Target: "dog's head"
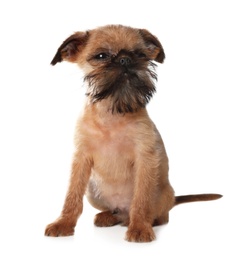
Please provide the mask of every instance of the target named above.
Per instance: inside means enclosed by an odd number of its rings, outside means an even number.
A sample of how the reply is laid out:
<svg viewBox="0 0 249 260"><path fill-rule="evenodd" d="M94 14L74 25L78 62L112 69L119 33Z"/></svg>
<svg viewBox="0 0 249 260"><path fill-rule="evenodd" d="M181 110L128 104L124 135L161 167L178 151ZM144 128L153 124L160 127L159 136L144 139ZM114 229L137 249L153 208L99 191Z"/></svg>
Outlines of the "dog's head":
<svg viewBox="0 0 249 260"><path fill-rule="evenodd" d="M163 63L165 56L163 48L159 40L148 31L144 29L139 29L118 25L109 25L84 32L77 32L65 40L59 48L51 63L53 65L64 60L76 63L85 71L85 79L88 83L88 87L87 94L92 102L97 102L106 99L110 100L110 108L113 113L121 113L134 112L148 103L155 91L155 87L154 82L157 78L153 61Z"/></svg>

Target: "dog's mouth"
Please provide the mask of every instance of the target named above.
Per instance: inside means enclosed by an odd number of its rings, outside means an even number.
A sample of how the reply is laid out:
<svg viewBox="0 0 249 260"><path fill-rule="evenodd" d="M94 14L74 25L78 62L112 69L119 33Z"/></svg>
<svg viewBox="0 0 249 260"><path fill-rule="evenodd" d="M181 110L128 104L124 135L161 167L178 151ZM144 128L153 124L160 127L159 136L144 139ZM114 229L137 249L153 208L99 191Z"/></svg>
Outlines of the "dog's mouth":
<svg viewBox="0 0 249 260"><path fill-rule="evenodd" d="M154 82L157 80L157 76L155 70L156 65L150 61L148 64L134 64L131 66L118 66L112 63L100 68L95 69L91 72L85 76L84 81L87 81L89 86L86 95L88 95L93 103L95 103L107 98L109 98L110 102L110 108L113 113L130 113L138 111L141 108L145 107L152 97L156 90Z"/></svg>

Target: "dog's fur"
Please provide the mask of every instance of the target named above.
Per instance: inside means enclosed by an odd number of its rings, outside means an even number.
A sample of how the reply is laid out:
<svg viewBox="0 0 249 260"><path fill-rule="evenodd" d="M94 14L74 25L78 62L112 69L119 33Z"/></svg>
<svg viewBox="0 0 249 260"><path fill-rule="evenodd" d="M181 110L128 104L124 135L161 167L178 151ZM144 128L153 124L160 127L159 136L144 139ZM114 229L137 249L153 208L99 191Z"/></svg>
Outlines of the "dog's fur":
<svg viewBox="0 0 249 260"><path fill-rule="evenodd" d="M51 63L53 65L64 60L76 63L85 71L85 82L87 82L87 102L82 117L78 120L76 135L76 149L72 165L71 179L61 216L53 223L47 226L45 233L48 236L66 236L74 234L74 228L83 208L83 196L86 195L90 203L101 212L96 215L94 221L95 225L103 227L121 224L129 226L125 237L128 241L147 242L154 240L155 236L152 226L167 223L169 211L177 204L186 202L218 199L222 196L218 194L203 194L199 195L175 196L168 178L168 160L162 139L156 127L148 115L145 107L154 93L156 76L154 61L162 63L165 57L163 47L157 38L145 29L139 29L118 25L111 25L83 32L77 32L65 40L59 48Z"/></svg>

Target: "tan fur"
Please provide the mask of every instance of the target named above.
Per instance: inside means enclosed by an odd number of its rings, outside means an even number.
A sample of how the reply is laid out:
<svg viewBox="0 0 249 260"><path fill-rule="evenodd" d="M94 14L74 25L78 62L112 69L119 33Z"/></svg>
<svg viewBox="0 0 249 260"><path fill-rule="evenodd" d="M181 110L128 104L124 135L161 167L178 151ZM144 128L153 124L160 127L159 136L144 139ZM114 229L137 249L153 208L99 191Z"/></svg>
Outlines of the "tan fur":
<svg viewBox="0 0 249 260"><path fill-rule="evenodd" d="M114 104L112 95L95 103L91 95L93 90L89 85L88 89L89 95L84 111L77 124L75 141L76 151L74 155L70 184L61 215L55 222L47 226L45 234L49 236L63 236L72 235L78 218L82 212L83 206L83 196L86 195L90 203L96 208L102 211L95 216L94 224L98 226L110 226L120 223L129 227L126 236L127 241L146 242L154 240L155 236L152 226L168 223L168 213L173 206L182 202L195 201L192 196L190 200L186 197L176 200L173 189L168 181L168 160L162 139L156 127L149 117L145 107L138 107L135 100L131 95L132 112L116 113L110 106ZM59 49L52 62L53 65L63 60L77 63L86 73L107 71L109 77L116 76L117 71L107 70L104 62L91 58L100 53L108 53L114 60L124 57L119 53L124 50L131 51L142 50L147 59L137 59L144 67L151 59L162 63L165 56L163 49L158 39L147 31L123 26L107 26L84 32L78 32L66 39ZM208 194L204 199L201 194L196 200L206 200L219 198ZM142 70L136 74L147 79ZM98 83L102 82L106 83L106 79L98 78ZM125 108L123 102L121 107Z"/></svg>

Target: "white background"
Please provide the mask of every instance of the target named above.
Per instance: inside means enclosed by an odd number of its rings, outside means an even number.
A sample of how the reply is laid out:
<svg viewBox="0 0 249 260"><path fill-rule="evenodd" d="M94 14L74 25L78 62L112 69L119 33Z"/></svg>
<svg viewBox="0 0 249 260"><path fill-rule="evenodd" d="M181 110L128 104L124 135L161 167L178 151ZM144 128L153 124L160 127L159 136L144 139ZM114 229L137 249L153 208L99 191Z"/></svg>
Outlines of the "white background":
<svg viewBox="0 0 249 260"><path fill-rule="evenodd" d="M0 125L0 259L81 259L102 257L106 259L138 259L143 256L167 259L248 259L248 220L249 126L248 121L249 101L249 14L248 1L231 0L133 1L73 1L40 1L0 1L0 52ZM76 65L62 63L53 67L49 64L57 49L64 39L77 30L85 30L108 24L120 24L149 29L158 37L164 47L167 57L165 63L158 65L157 93L148 107L150 115L156 124L164 140L170 161L170 179L177 195L193 193L216 192L225 195L221 200L178 206L171 211L169 224L155 228L157 240L146 244L127 243L124 239L126 227L94 228L93 219L96 211L85 202L84 212L79 220L74 237L62 238L48 238L43 235L45 226L58 217L63 204L68 182L73 146L74 127L84 99L83 75Z"/></svg>

